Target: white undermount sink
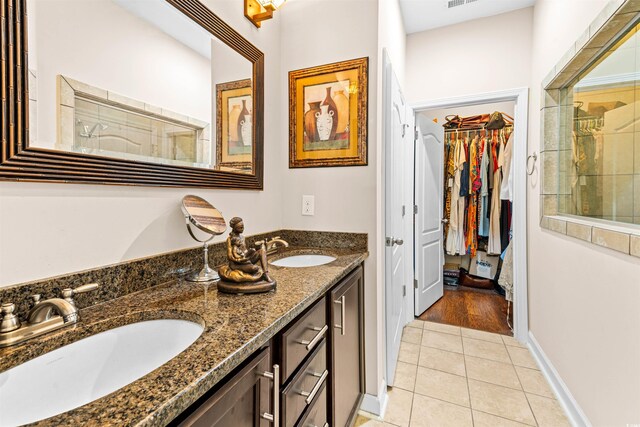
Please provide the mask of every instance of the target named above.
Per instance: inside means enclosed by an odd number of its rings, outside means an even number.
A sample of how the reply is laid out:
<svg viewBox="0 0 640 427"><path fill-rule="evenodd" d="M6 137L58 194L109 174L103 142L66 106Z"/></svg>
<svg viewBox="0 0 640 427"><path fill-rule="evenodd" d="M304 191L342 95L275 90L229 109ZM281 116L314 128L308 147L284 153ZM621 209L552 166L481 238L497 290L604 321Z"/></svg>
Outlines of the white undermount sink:
<svg viewBox="0 0 640 427"><path fill-rule="evenodd" d="M283 258L276 260L271 262L271 264L279 267L310 267L322 265L327 264L335 260L335 257L326 255L309 254L307 255L296 255Z"/></svg>
<svg viewBox="0 0 640 427"><path fill-rule="evenodd" d="M169 361L188 347L202 334L203 327L199 324L189 321L173 319L163 319L134 323L93 335L45 354L0 374L0 426L14 426L30 423L63 413L91 402L117 390L138 379Z"/></svg>

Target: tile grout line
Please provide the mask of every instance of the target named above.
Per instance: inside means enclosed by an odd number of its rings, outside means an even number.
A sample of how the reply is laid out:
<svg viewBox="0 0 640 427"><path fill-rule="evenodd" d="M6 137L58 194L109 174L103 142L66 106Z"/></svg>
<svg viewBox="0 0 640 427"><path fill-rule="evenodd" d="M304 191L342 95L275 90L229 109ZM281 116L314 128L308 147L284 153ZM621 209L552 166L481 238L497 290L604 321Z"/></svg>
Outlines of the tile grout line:
<svg viewBox="0 0 640 427"><path fill-rule="evenodd" d="M466 362L466 354L465 352L464 341L461 336L461 340L463 351L463 361L465 372L465 376L469 401L469 408L471 416L472 426L475 427L475 422L473 414L473 409L472 402L470 394L470 387L467 367Z"/></svg>
<svg viewBox="0 0 640 427"><path fill-rule="evenodd" d="M492 416L498 418L512 422L518 423L524 425L530 426L530 425L525 423L498 415L494 414L484 411L476 409L475 409L471 412L475 411Z"/></svg>
<svg viewBox="0 0 640 427"><path fill-rule="evenodd" d="M410 427L412 423L413 408L415 396L415 387L416 389L418 371L417 366L419 365L416 365L416 372L414 380L413 389L411 392L411 401L409 413L409 418L408 422L407 427ZM420 335L420 342L422 342L423 330L421 330ZM421 350L421 348L418 357L418 361L419 359L421 351Z"/></svg>
<svg viewBox="0 0 640 427"><path fill-rule="evenodd" d="M522 389L523 389L523 393L527 402L527 404L533 416L536 426L539 426L539 423L532 407L531 406L529 399L521 383ZM519 381L520 383L520 378L514 366L518 366L513 363L510 352L506 349L505 349L513 366ZM505 346L506 348L506 343Z"/></svg>

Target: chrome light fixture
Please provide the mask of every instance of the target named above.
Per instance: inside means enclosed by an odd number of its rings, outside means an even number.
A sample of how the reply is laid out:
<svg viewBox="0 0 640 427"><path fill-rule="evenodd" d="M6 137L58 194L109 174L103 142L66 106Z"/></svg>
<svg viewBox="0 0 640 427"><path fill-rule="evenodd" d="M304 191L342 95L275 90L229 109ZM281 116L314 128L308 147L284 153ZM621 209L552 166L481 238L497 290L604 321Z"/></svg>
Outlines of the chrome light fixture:
<svg viewBox="0 0 640 427"><path fill-rule="evenodd" d="M244 0L244 7L245 15L256 27L260 28L262 21L270 19L273 17L273 12L283 4L287 0Z"/></svg>

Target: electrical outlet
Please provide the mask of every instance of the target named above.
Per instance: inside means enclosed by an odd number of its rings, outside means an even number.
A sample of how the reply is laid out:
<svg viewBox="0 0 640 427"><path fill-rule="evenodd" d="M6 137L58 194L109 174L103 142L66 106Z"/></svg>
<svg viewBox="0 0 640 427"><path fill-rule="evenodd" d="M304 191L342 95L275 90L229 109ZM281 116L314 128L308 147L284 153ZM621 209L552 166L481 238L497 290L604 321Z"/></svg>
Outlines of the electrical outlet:
<svg viewBox="0 0 640 427"><path fill-rule="evenodd" d="M314 214L314 206L315 202L314 199L315 199L313 195L303 195L302 198L302 215L311 216L315 215Z"/></svg>

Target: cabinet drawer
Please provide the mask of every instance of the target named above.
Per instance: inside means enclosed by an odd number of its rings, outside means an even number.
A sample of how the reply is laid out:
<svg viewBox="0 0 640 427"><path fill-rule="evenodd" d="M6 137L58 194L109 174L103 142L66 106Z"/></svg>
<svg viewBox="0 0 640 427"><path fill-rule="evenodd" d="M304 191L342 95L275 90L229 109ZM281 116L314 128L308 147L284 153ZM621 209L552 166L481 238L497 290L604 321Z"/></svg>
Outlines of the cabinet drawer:
<svg viewBox="0 0 640 427"><path fill-rule="evenodd" d="M282 416L285 427L294 426L301 415L319 394L322 387L326 384L328 376L327 363L326 340L323 339L316 347L308 361L306 363L294 377L282 394Z"/></svg>
<svg viewBox="0 0 640 427"><path fill-rule="evenodd" d="M316 303L307 313L282 333L281 347L282 363L282 383L285 383L297 368L307 355L317 348L320 342L327 334L328 328L326 320L326 303L324 298Z"/></svg>
<svg viewBox="0 0 640 427"><path fill-rule="evenodd" d="M327 390L328 386L325 384L314 401L311 406L296 427L328 427L327 398Z"/></svg>
<svg viewBox="0 0 640 427"><path fill-rule="evenodd" d="M272 386L271 381L263 375L272 369L269 348L265 348L257 353L241 370L234 375L212 395L208 397L203 397L171 424L172 426L187 427L268 427L272 424L262 415L266 412L271 412L271 394Z"/></svg>

